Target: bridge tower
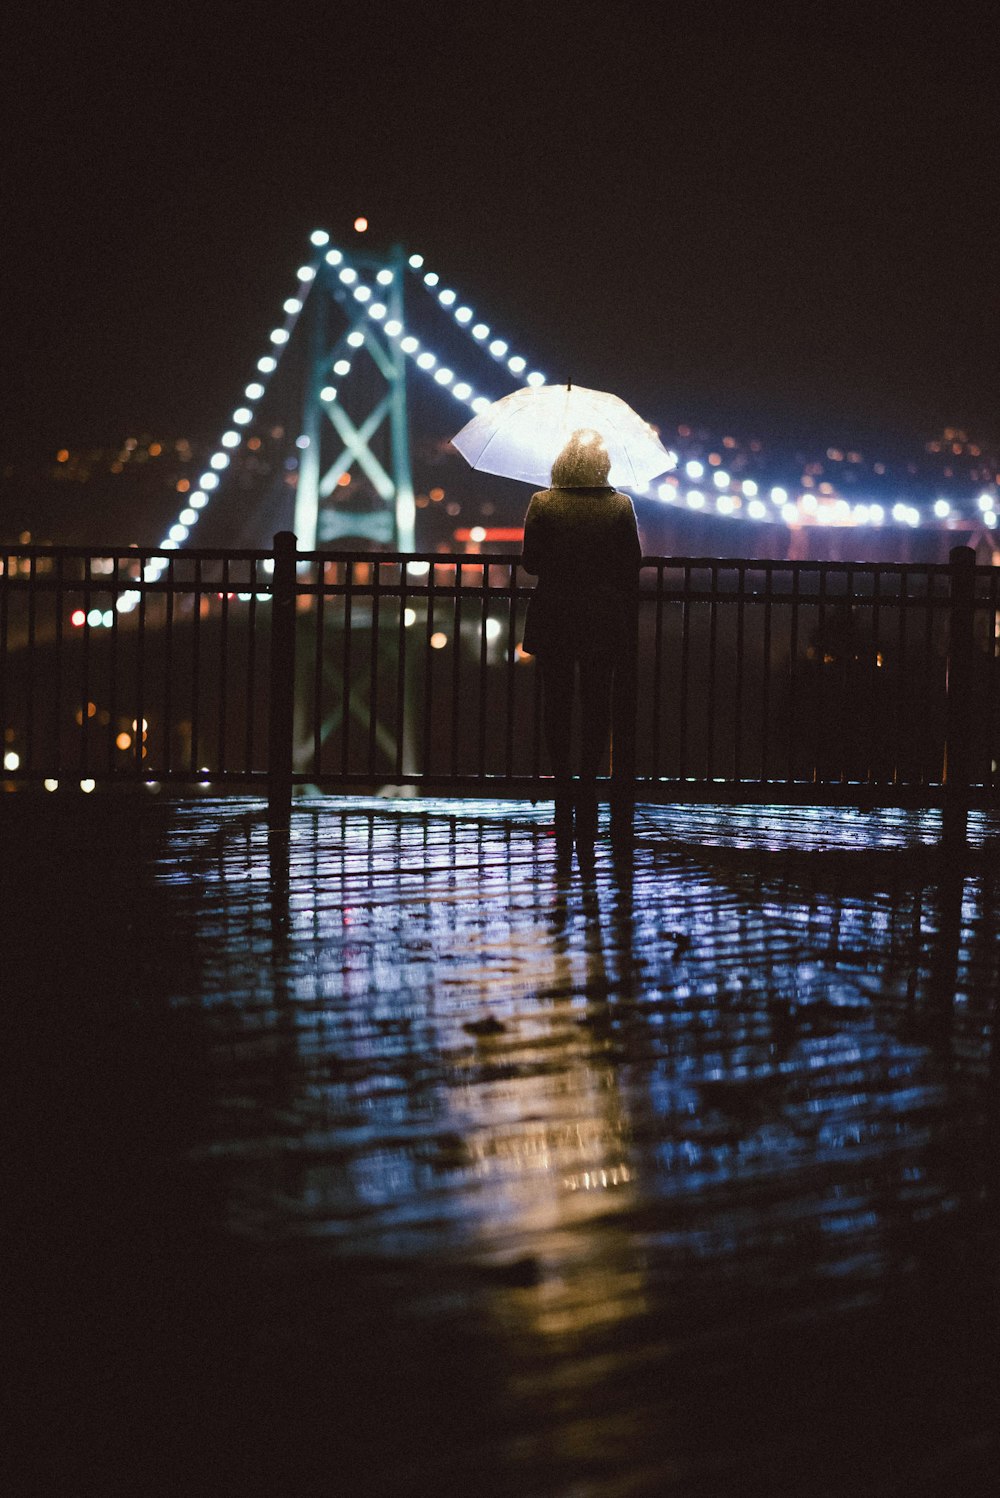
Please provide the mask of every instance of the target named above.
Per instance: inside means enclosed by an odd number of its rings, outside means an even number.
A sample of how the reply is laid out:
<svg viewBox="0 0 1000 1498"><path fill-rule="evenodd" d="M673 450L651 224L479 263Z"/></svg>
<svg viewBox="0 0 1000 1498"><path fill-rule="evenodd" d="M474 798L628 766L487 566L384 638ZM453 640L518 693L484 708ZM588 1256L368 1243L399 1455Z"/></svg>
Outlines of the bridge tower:
<svg viewBox="0 0 1000 1498"><path fill-rule="evenodd" d="M306 304L306 336L301 433L305 440L299 463L294 525L300 551L313 551L340 546L413 552L415 545L415 506L410 459L405 352L383 329L404 328L404 283L406 260L403 248L395 245L384 258L352 252L350 267L336 249L320 258ZM323 651L321 737L324 743L352 718L361 726L368 722L367 669L347 687L335 663L341 656L333 610L326 610L323 641L309 640ZM397 759L397 735L401 734L403 770L412 769L412 707L407 693L401 724L376 723L375 736L389 763ZM381 639L377 672L396 673L395 636ZM347 484L346 500L337 499L352 470L364 477L370 487ZM359 270L374 291L362 302L356 295ZM309 649L299 652L307 677L314 678L315 662ZM308 760L302 715L297 713L301 763ZM368 311L378 297L387 309L380 323ZM365 630L362 612L355 607L353 629L356 636ZM304 679L295 692L300 704L310 688Z"/></svg>
<svg viewBox="0 0 1000 1498"><path fill-rule="evenodd" d="M299 465L294 526L300 549L310 551L348 538L393 550L413 551L415 511L408 436L406 358L397 340L388 337L354 294L358 273L340 264L337 251L320 259L305 309L308 325L301 434L306 440ZM404 326L405 251L397 245L383 258L354 253L351 260L372 279L386 306L385 326ZM356 467L370 483L374 501L334 503L340 482ZM349 412L337 389L350 367L366 352L371 361L364 380L352 379L351 385L364 391ZM381 457L372 444L379 438Z"/></svg>

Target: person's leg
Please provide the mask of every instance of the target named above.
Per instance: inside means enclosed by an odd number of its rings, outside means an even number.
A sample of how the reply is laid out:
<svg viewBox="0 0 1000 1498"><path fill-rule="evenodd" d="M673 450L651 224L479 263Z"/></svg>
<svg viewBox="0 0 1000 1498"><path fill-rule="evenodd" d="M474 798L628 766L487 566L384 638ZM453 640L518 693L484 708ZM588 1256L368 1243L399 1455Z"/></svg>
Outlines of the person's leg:
<svg viewBox="0 0 1000 1498"><path fill-rule="evenodd" d="M582 660L580 668L581 708L582 713L581 732L581 778L592 782L601 768L607 751L610 735L614 663L612 659L590 657Z"/></svg>
<svg viewBox="0 0 1000 1498"><path fill-rule="evenodd" d="M557 781L567 781L570 773L572 715L575 675L575 660L560 653L548 652L538 657L542 672L543 692L543 729L551 770Z"/></svg>
<svg viewBox="0 0 1000 1498"><path fill-rule="evenodd" d="M572 711L575 682L575 661L572 656L554 652L539 656L543 686L543 730L551 768L554 776L555 826L557 845L563 853L571 851L573 835L573 807L570 786Z"/></svg>
<svg viewBox="0 0 1000 1498"><path fill-rule="evenodd" d="M598 809L596 779L607 751L610 734L613 669L613 661L591 656L580 660L581 712L581 780L576 808L576 836L577 854L582 866L593 857L598 824Z"/></svg>

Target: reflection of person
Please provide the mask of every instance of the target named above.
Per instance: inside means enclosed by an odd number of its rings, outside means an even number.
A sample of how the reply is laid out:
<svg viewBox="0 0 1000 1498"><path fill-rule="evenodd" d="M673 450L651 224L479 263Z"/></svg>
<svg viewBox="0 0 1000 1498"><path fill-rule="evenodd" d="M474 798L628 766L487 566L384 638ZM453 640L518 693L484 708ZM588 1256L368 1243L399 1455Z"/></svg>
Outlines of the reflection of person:
<svg viewBox="0 0 1000 1498"><path fill-rule="evenodd" d="M614 673L630 644L630 606L636 594L641 550L632 500L608 486L610 459L602 437L594 430L576 430L556 459L551 470L552 487L533 495L525 518L522 566L539 580L529 604L523 649L538 658L543 680L543 727L556 787L556 835L563 846L572 842L573 810L571 791L571 720L578 668L581 711L580 794L577 806L577 845L593 844L597 815L595 779L608 746Z"/></svg>

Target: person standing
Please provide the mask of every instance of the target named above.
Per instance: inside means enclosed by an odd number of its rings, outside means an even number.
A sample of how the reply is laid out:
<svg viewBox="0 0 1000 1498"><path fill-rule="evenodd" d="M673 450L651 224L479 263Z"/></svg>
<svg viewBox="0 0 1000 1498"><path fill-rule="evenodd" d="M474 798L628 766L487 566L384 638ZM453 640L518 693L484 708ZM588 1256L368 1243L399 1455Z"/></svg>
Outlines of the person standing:
<svg viewBox="0 0 1000 1498"><path fill-rule="evenodd" d="M592 852L597 826L596 779L609 744L614 676L633 647L632 621L641 549L632 500L609 485L610 457L600 432L582 427L573 433L551 467L551 487L533 494L525 518L521 566L539 579L529 603L522 649L537 657L542 674L544 738L555 782L555 819L557 846L565 853L572 845L575 830L578 857ZM573 703L578 693L580 705L580 782L574 808L571 761Z"/></svg>

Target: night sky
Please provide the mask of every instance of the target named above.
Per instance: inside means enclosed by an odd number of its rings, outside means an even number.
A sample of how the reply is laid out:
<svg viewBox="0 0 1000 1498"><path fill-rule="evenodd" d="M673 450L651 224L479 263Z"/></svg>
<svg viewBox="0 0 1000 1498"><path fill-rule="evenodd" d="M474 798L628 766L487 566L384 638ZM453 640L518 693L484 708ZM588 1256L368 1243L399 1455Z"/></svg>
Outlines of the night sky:
<svg viewBox="0 0 1000 1498"><path fill-rule="evenodd" d="M773 6L740 23L728 6L472 4L371 4L127 7L36 8L9 26L5 68L4 381L0 451L15 455L146 432L212 437L221 427L256 361L316 226L350 242L355 214L368 214L371 247L398 241L423 254L481 315L551 376L619 391L656 421L699 419L781 436L924 438L955 422L984 439L997 436L996 24L987 5L926 31L913 10L876 10L857 28L834 6Z"/></svg>

